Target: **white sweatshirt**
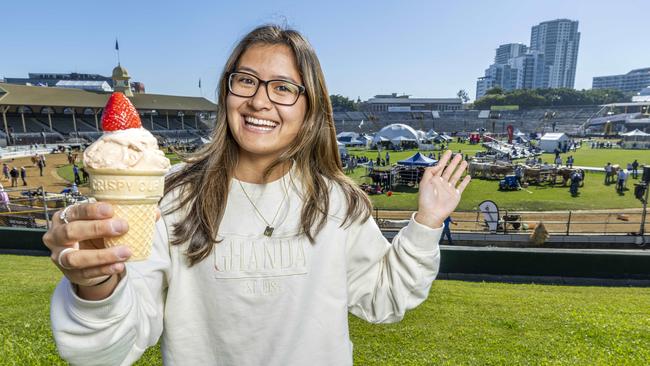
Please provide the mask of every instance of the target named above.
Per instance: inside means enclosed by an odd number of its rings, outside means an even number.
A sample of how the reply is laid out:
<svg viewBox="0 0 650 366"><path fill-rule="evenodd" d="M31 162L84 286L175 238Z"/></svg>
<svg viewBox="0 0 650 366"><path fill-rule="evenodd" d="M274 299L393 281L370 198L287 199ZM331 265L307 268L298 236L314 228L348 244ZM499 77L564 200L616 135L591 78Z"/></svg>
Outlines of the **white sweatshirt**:
<svg viewBox="0 0 650 366"><path fill-rule="evenodd" d="M86 301L77 296L67 279L63 279L54 292L51 307L51 318L54 337L61 356L74 365L130 365L161 338L164 365L310 365L352 365L352 344L349 338L347 311L374 324L400 321L406 310L413 308L425 300L439 267L439 240L442 229L431 229L412 220L389 244L372 218L363 223L356 221L348 228L340 227L347 209L343 193L336 184L330 191L330 213L326 225L312 245L300 232L301 191L283 178L262 186L240 182L265 219L269 222L278 211L274 224L275 230L270 238L263 235L266 225L242 191L238 181L233 181L219 235L223 241L216 245L210 257L189 268L183 253L188 245L170 246L169 241L173 223L183 219L181 212L164 216L157 222L152 256L146 261L128 263L126 274L110 297L100 301ZM163 211L176 198L169 194L160 205ZM286 199L279 205L286 191Z"/></svg>

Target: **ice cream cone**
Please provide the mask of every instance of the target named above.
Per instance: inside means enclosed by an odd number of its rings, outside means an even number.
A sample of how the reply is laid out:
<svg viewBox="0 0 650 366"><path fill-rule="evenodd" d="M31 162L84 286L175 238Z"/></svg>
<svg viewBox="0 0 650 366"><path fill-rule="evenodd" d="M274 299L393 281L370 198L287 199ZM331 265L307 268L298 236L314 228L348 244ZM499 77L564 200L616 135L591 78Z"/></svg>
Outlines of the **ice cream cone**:
<svg viewBox="0 0 650 366"><path fill-rule="evenodd" d="M127 233L119 237L107 238L104 241L107 248L121 245L129 246L133 254L129 260L134 261L147 259L151 252L158 200L162 197L164 189L164 175L168 169L148 170L137 170L95 169L87 168L90 178L91 193L98 201L112 203L114 210L114 217L124 218L129 223L129 229Z"/></svg>

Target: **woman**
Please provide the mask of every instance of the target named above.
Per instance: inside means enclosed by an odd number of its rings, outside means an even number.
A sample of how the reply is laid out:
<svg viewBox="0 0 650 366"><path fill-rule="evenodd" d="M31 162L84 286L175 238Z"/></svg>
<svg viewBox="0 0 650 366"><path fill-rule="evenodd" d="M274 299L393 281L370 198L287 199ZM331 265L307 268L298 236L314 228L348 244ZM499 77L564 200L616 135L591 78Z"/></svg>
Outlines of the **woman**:
<svg viewBox="0 0 650 366"><path fill-rule="evenodd" d="M0 207L5 211L11 211L10 204L10 199L2 184L0 184Z"/></svg>
<svg viewBox="0 0 650 366"><path fill-rule="evenodd" d="M438 244L443 220L454 210L470 178L460 179L467 164L457 157L450 162L448 151L437 168L428 169L420 185L419 208L407 227L389 244L370 215L371 206L367 197L342 171L335 136L332 110L320 65L312 48L298 32L265 25L252 31L236 47L226 64L219 83L218 119L211 143L190 157L183 166L167 179L165 196L161 202L162 219L157 222L153 253L147 261L124 264L130 253L127 247L103 249L102 237L116 236L127 230L128 223L112 218L112 206L100 203L73 206L62 219L58 214L44 239L64 276L52 299L52 328L60 354L74 364L131 364L163 335L162 351L165 364L209 365L343 365L352 363L352 345L348 338L347 311L374 323L400 321L405 311L425 300L440 263ZM58 258L60 251L78 244L80 249Z"/></svg>

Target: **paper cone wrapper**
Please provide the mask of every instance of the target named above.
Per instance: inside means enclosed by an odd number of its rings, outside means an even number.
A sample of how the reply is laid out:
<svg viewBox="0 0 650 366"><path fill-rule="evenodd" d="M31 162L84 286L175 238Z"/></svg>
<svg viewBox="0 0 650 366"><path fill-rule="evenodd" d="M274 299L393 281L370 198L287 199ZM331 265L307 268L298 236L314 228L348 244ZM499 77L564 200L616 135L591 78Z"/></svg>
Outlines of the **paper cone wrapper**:
<svg viewBox="0 0 650 366"><path fill-rule="evenodd" d="M134 170L127 171L110 169L93 169L87 168L90 178L91 195L98 201L112 203L114 210L114 217L124 218L129 223L129 229L127 233L118 237L104 238L105 247L111 247L123 245L129 247L133 254L128 261L146 260L151 253L158 203L164 192L164 176L167 170L146 171Z"/></svg>

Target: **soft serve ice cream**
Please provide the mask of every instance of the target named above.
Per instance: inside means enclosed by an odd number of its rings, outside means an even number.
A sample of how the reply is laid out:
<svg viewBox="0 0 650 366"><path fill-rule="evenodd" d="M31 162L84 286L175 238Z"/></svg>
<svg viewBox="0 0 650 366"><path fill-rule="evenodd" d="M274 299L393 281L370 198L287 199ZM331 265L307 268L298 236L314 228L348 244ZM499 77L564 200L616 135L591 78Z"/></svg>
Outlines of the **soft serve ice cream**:
<svg viewBox="0 0 650 366"><path fill-rule="evenodd" d="M108 168L122 170L130 169L147 170L152 170L169 169L170 163L161 150L159 150L156 138L148 131L141 127L139 128L133 128L105 133L102 137L85 150L84 155L84 165L92 169L103 169Z"/></svg>

